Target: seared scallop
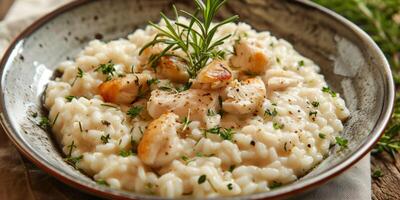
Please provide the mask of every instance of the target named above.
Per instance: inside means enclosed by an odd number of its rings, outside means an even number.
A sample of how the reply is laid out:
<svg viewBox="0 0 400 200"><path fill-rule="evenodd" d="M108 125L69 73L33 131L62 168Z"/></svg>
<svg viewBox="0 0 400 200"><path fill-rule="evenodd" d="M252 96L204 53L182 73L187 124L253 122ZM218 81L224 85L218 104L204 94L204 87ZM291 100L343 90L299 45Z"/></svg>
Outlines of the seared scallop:
<svg viewBox="0 0 400 200"><path fill-rule="evenodd" d="M255 74L257 75L265 73L265 72L269 66L269 62L267 54L260 48L253 44L249 41L243 39L239 41L238 41L236 45L234 47L235 51L235 55L231 57L230 61L233 67L238 68L243 72L249 74Z"/></svg>
<svg viewBox="0 0 400 200"><path fill-rule="evenodd" d="M236 114L247 114L254 113L261 104L266 95L266 90L265 86L263 82L260 78L250 78L243 81L234 80L230 84L225 90L226 96L222 104L223 110L229 113Z"/></svg>
<svg viewBox="0 0 400 200"><path fill-rule="evenodd" d="M178 158L183 147L180 143L180 139L177 133L177 131L181 125L177 120L179 119L178 116L173 113L167 113L169 114L164 114L150 123L145 131L141 140L138 146L138 155L141 160L147 165L153 167L159 167L164 166L168 164L172 161Z"/></svg>
<svg viewBox="0 0 400 200"><path fill-rule="evenodd" d="M147 83L148 79L149 80L153 78L148 74L127 74L127 76L114 79L103 83L99 86L99 90L100 94L106 102L110 102L118 104L129 104L136 100L139 95L145 91L147 91L149 87Z"/></svg>
<svg viewBox="0 0 400 200"><path fill-rule="evenodd" d="M204 89L218 89L222 87L224 87L229 84L229 83L232 79L232 73L226 61L216 60L214 60L200 71L197 76L194 82L193 83L193 88Z"/></svg>
<svg viewBox="0 0 400 200"><path fill-rule="evenodd" d="M218 93L214 92L210 92L202 90L196 89L190 89L179 93L171 92L167 91L157 90L152 91L151 96L148 102L147 106L148 112L153 118L157 118L163 114L167 113L172 112L176 114L182 119L190 114L190 119L199 121L204 122L207 116L207 112L210 110L216 111L220 109L219 108Z"/></svg>

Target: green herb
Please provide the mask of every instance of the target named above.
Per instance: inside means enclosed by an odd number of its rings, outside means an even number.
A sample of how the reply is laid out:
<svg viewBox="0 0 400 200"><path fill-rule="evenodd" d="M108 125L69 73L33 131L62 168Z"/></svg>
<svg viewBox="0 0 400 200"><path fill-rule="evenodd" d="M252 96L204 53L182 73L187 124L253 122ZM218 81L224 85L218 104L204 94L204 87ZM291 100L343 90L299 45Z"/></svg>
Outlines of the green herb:
<svg viewBox="0 0 400 200"><path fill-rule="evenodd" d="M174 50L181 49L185 54L187 58L182 58L187 64L187 71L193 79L201 69L208 63L210 59L222 57L225 53L222 51L217 49L217 47L223 44L225 40L232 35L228 35L221 38L215 38L215 34L222 25L232 22L238 19L238 16L234 16L212 25L212 22L218 10L225 2L225 0L208 0L204 3L200 0L195 0L197 8L194 14L181 10L180 12L188 16L190 21L188 25L180 23L178 19L179 15L175 7L173 7L175 12L176 21L174 22L161 13L161 17L167 26L165 28L151 22L149 24L159 31L154 40L146 44L138 54L142 54L145 49L160 43L165 44L166 48L162 52L151 57L149 60L150 65L154 66L154 63L158 63L162 56L171 54L169 50Z"/></svg>
<svg viewBox="0 0 400 200"><path fill-rule="evenodd" d="M190 160L189 159L187 156L182 156L181 159L186 162Z"/></svg>
<svg viewBox="0 0 400 200"><path fill-rule="evenodd" d="M177 92L182 92L190 89L192 85L192 82L186 82L183 86L177 89Z"/></svg>
<svg viewBox="0 0 400 200"><path fill-rule="evenodd" d="M234 168L235 170L235 165L231 165L228 170L229 172L233 172Z"/></svg>
<svg viewBox="0 0 400 200"><path fill-rule="evenodd" d="M131 150L127 151L125 150L121 150L119 153L119 155L123 157L127 157L130 156L135 155Z"/></svg>
<svg viewBox="0 0 400 200"><path fill-rule="evenodd" d="M227 188L230 190L234 189L233 188L233 184L232 183L228 183L230 184L227 184Z"/></svg>
<svg viewBox="0 0 400 200"><path fill-rule="evenodd" d="M311 118L314 114L314 117L316 117L318 112L316 111L311 111L310 110L309 115Z"/></svg>
<svg viewBox="0 0 400 200"><path fill-rule="evenodd" d="M198 184L201 184L205 182L207 177L205 176L207 175L202 174L204 175L201 175L198 179Z"/></svg>
<svg viewBox="0 0 400 200"><path fill-rule="evenodd" d="M147 80L147 85L151 86L153 84L158 84L160 82L157 78L153 78L149 80Z"/></svg>
<svg viewBox="0 0 400 200"><path fill-rule="evenodd" d="M264 113L264 116L266 116L266 115L274 117L277 116L278 113L275 107L271 113L271 110L270 109L266 109Z"/></svg>
<svg viewBox="0 0 400 200"><path fill-rule="evenodd" d="M103 144L107 144L108 143L110 138L110 134L106 134L108 135L102 135L101 138L100 138Z"/></svg>
<svg viewBox="0 0 400 200"><path fill-rule="evenodd" d="M214 116L218 114L213 110L212 109L208 109L207 112L207 116Z"/></svg>
<svg viewBox="0 0 400 200"><path fill-rule="evenodd" d="M340 145L340 150L342 150L348 148L348 140L339 136L337 136L336 138L335 136L336 143L339 147Z"/></svg>
<svg viewBox="0 0 400 200"><path fill-rule="evenodd" d="M83 155L79 155L81 156L75 157L68 156L68 157L64 159L64 161L71 165L75 168L77 168L76 165L79 161L83 159Z"/></svg>
<svg viewBox="0 0 400 200"><path fill-rule="evenodd" d="M319 102L318 101L314 101L310 104L314 107L317 108L319 106Z"/></svg>
<svg viewBox="0 0 400 200"><path fill-rule="evenodd" d="M109 185L105 180L101 179L97 180L96 179L96 183L100 185L109 186Z"/></svg>
<svg viewBox="0 0 400 200"><path fill-rule="evenodd" d="M229 128L222 128L218 126L216 127L205 130L207 131L204 132L218 135L224 140L232 140L234 132L233 129Z"/></svg>
<svg viewBox="0 0 400 200"><path fill-rule="evenodd" d="M35 112L30 115L34 118L35 118L39 115L37 114L39 113Z"/></svg>
<svg viewBox="0 0 400 200"><path fill-rule="evenodd" d="M46 129L50 127L50 122L48 118L46 117L41 117L40 121L39 122L39 126L44 129Z"/></svg>
<svg viewBox="0 0 400 200"><path fill-rule="evenodd" d="M394 157L396 152L397 153L400 149L400 141L398 138L400 131L400 124L394 124L388 129L387 129L385 133L378 142L373 152L375 154L385 151L389 153ZM400 116L396 116L396 110L394 114L393 120L399 120Z"/></svg>
<svg viewBox="0 0 400 200"><path fill-rule="evenodd" d="M322 133L319 133L319 138L321 139L325 139L326 137L326 135Z"/></svg>
<svg viewBox="0 0 400 200"><path fill-rule="evenodd" d="M68 101L66 102L71 102L74 98L78 98L75 96L70 95L70 96L65 97L65 99Z"/></svg>
<svg viewBox="0 0 400 200"><path fill-rule="evenodd" d="M77 80L79 78L83 78L84 74L84 71L80 68L78 66L78 71L76 76L72 84L71 85L73 86Z"/></svg>
<svg viewBox="0 0 400 200"><path fill-rule="evenodd" d="M279 129L283 129L284 128L284 124L280 124L275 122L273 124L273 128L277 130Z"/></svg>
<svg viewBox="0 0 400 200"><path fill-rule="evenodd" d="M376 179L382 177L383 175L382 171L379 169L375 169L377 170L374 170L371 176L373 176L371 177Z"/></svg>
<svg viewBox="0 0 400 200"><path fill-rule="evenodd" d="M110 126L111 124L109 121L105 120L101 120L101 123L106 126Z"/></svg>
<svg viewBox="0 0 400 200"><path fill-rule="evenodd" d="M299 61L298 65L301 67L303 67L305 64L304 60L300 60L302 61Z"/></svg>
<svg viewBox="0 0 400 200"><path fill-rule="evenodd" d="M71 157L73 149L77 147L75 144L74 140L73 140L70 145L67 146L68 150L69 148L68 152L67 157Z"/></svg>
<svg viewBox="0 0 400 200"><path fill-rule="evenodd" d="M53 127L58 119L60 113L58 112L51 126Z"/></svg>
<svg viewBox="0 0 400 200"><path fill-rule="evenodd" d="M281 61L279 57L276 57L276 61L279 65L281 62Z"/></svg>
<svg viewBox="0 0 400 200"><path fill-rule="evenodd" d="M142 112L143 108L142 106L136 106L132 107L128 110L127 115L131 117L131 118L135 118Z"/></svg>
<svg viewBox="0 0 400 200"><path fill-rule="evenodd" d="M336 92L335 92L328 87L323 87L322 89L322 93L323 92L330 94L332 97L336 97L337 96Z"/></svg>
<svg viewBox="0 0 400 200"><path fill-rule="evenodd" d="M100 71L101 72L105 75L107 75L106 81L108 81L112 79L112 77L116 71L116 68L115 70L114 65L111 60L108 63L104 64L100 64L100 66L96 69L95 70L96 72Z"/></svg>
<svg viewBox="0 0 400 200"><path fill-rule="evenodd" d="M203 157L203 154L200 152L196 152L196 157Z"/></svg>
<svg viewBox="0 0 400 200"><path fill-rule="evenodd" d="M271 185L269 185L270 190L271 189L275 189L278 188L282 186L282 183L274 181L273 181Z"/></svg>

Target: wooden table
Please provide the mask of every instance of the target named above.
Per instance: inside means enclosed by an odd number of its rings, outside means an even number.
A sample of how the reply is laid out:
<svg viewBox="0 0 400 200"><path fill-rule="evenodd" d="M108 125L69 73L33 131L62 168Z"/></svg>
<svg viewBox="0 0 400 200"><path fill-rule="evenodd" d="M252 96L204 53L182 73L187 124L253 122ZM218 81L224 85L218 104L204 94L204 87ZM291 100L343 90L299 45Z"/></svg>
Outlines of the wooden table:
<svg viewBox="0 0 400 200"><path fill-rule="evenodd" d="M382 153L381 155L375 156L371 156L371 165L372 171L379 169L383 172L383 176L379 178L372 178L372 199L379 200L400 199L400 154L397 154L394 159L386 153ZM3 18L14 1L15 0L1 0L0 5L0 20Z"/></svg>
<svg viewBox="0 0 400 200"><path fill-rule="evenodd" d="M371 156L371 167L372 171L379 169L383 172L383 176L379 178L372 178L372 200L392 200L400 199L400 152L394 158L387 153L383 153L375 156Z"/></svg>

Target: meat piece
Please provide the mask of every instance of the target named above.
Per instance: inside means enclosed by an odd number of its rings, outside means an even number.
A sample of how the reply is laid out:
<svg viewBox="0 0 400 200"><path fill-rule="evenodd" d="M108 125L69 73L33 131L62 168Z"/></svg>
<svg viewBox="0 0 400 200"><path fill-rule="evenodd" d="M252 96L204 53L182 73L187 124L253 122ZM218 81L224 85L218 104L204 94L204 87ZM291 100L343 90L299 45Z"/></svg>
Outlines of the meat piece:
<svg viewBox="0 0 400 200"><path fill-rule="evenodd" d="M237 80L231 82L229 86L225 90L226 96L223 102L223 110L229 113L236 114L247 114L254 113L261 104L262 104L263 100L266 96L266 90L265 86L263 82L260 78L250 78L240 82Z"/></svg>
<svg viewBox="0 0 400 200"><path fill-rule="evenodd" d="M154 90L152 93L147 105L148 112L153 118L157 118L163 114L167 113L172 112L176 114L182 119L187 116L190 109L190 120L194 120L202 122L205 122L207 115L208 109L215 111L219 110L218 93L214 92L209 92L197 89L190 89L179 93L169 92L170 91Z"/></svg>
<svg viewBox="0 0 400 200"><path fill-rule="evenodd" d="M129 104L133 102L137 98L139 94L145 91L149 88L147 81L153 78L148 74L129 74L124 77L117 78L103 83L99 86L99 90L100 94L106 102L110 102L118 104Z"/></svg>
<svg viewBox="0 0 400 200"><path fill-rule="evenodd" d="M150 123L145 131L141 140L138 146L138 157L147 165L154 167L159 167L164 166L168 164L179 157L182 150L184 146L180 143L180 139L176 131L182 126L178 121L178 116L173 113L167 113L169 114L164 114Z"/></svg>
<svg viewBox="0 0 400 200"><path fill-rule="evenodd" d="M233 67L238 68L243 72L251 74L259 75L260 74L264 74L267 69L269 65L268 57L267 56L265 52L260 48L250 42L246 40L242 39L235 46L235 55L231 57L230 61Z"/></svg>
<svg viewBox="0 0 400 200"><path fill-rule="evenodd" d="M158 55L164 50L160 45L156 45L151 47L146 48L142 53L139 58L142 68L146 68L149 69L153 68L156 73L158 78L164 79L168 79L174 82L180 83L184 83L188 81L190 77L187 71L187 65L183 59L179 58L179 56L171 55L161 57L158 62L150 63L153 57ZM177 52L169 52L169 54L179 53Z"/></svg>
<svg viewBox="0 0 400 200"><path fill-rule="evenodd" d="M232 73L226 61L216 60L214 60L200 71L197 76L194 82L193 83L193 88L204 89L218 89L222 87L224 87L229 84L229 83L232 79Z"/></svg>
<svg viewBox="0 0 400 200"><path fill-rule="evenodd" d="M287 89L289 87L294 87L304 80L304 78L298 75L294 72L280 69L269 69L271 70L267 70L266 74L263 76L263 80L266 85L268 90L270 91L283 90Z"/></svg>

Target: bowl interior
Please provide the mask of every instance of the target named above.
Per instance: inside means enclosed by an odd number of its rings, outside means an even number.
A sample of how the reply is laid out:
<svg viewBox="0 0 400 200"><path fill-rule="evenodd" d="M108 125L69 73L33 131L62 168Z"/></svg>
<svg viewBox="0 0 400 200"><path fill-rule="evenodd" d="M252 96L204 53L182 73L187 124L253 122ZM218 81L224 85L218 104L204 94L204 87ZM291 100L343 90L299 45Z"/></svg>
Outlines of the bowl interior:
<svg viewBox="0 0 400 200"><path fill-rule="evenodd" d="M387 63L380 52L366 35L340 18L336 18L307 3L293 1L256 0L252 1L232 0L220 11L220 16L240 15L240 20L250 24L259 31L270 31L273 35L288 40L299 52L313 60L320 65L321 71L329 85L343 96L351 113L350 119L346 122L343 134L349 141L349 149L338 153L334 149L331 155L310 173L294 183L268 193L252 195L252 198L277 196L309 186L332 175L345 168L351 163L360 158L378 137L390 114L393 88ZM114 195L136 198L148 198L149 197L115 190L99 186L90 179L64 162L58 148L51 135L37 127L38 119L31 116L34 112L44 114L41 104L41 96L57 65L61 61L71 59L92 39L99 38L106 41L126 36L137 28L145 26L149 20L158 21L160 11L170 14L171 6L174 2L180 9L191 10L192 6L191 1L155 0L150 1L136 0L112 0L90 1L84 0L73 3L63 9L65 12L45 20L26 31L7 54L2 64L1 86L2 90L2 122L14 142L18 144L19 148L32 159L41 161L39 165L53 172L52 174L70 183L74 182L76 186L84 185L92 191L102 191Z"/></svg>

